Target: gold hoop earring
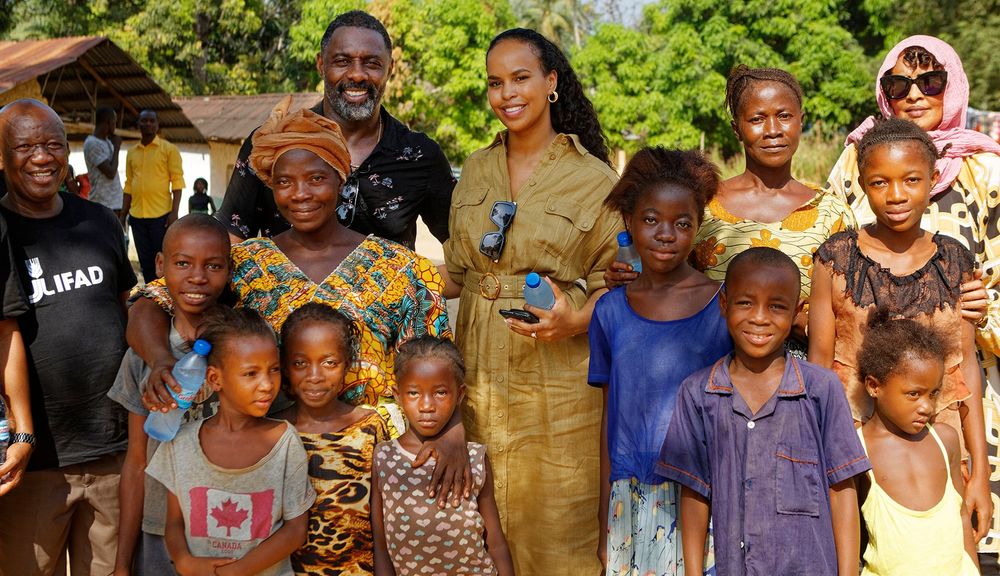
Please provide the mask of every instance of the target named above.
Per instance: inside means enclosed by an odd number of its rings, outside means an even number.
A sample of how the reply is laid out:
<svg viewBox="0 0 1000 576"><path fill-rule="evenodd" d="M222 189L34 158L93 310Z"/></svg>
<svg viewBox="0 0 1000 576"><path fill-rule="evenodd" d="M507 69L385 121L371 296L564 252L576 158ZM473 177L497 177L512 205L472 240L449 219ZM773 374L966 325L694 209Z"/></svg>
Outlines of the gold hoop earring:
<svg viewBox="0 0 1000 576"><path fill-rule="evenodd" d="M557 102L559 97L558 93L554 90L547 96L547 98L548 102L553 103Z"/></svg>

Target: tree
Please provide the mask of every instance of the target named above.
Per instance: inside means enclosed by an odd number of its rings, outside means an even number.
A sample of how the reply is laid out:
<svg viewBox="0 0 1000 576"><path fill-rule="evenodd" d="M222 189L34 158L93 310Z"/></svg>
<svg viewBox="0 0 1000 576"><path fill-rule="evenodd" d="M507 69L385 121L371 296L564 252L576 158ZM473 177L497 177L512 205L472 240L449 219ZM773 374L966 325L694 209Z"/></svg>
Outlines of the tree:
<svg viewBox="0 0 1000 576"><path fill-rule="evenodd" d="M724 4L706 0L662 0L657 4L645 7L638 31L614 24L602 25L575 59L613 144L631 152L643 145L699 146L703 134L707 145L720 145L727 154L739 150L724 107L725 77L735 64L782 67L796 75L804 90L807 120L833 129L851 125L872 107L870 59L839 21L847 16L837 9L837 4L823 0L746 0Z"/></svg>
<svg viewBox="0 0 1000 576"><path fill-rule="evenodd" d="M580 48L584 36L588 31L594 16L594 8L592 3L579 0L521 0L513 6L520 26L534 29L566 50L571 47Z"/></svg>

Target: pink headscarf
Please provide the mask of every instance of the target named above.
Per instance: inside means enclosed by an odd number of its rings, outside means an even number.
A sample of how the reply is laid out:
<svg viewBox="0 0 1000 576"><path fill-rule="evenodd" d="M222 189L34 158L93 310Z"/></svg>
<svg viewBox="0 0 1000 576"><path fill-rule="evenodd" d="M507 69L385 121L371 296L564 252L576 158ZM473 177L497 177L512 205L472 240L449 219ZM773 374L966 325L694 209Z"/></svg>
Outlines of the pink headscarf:
<svg viewBox="0 0 1000 576"><path fill-rule="evenodd" d="M940 178L930 193L934 196L948 190L959 174L963 158L981 152L1000 154L1000 145L985 134L971 130L965 129L969 94L969 85L960 57L949 44L933 36L915 35L902 40L887 54L879 70L875 83L875 89L877 104L883 116L889 118L893 116L892 108L880 87L879 79L895 66L900 55L906 48L917 46L923 47L936 57L948 74L947 83L944 94L942 119L936 130L928 132L939 151L945 150L943 157L935 161ZM845 145L859 142L864 134L874 125L874 118L870 116L848 136Z"/></svg>

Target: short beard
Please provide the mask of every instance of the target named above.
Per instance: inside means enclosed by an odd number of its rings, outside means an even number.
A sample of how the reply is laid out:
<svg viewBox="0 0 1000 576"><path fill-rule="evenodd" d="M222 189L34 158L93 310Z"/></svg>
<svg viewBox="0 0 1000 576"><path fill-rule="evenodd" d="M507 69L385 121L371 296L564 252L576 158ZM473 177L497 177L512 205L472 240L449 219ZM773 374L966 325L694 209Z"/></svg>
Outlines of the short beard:
<svg viewBox="0 0 1000 576"><path fill-rule="evenodd" d="M324 89L327 102L335 114L345 121L356 122L370 120L378 110L378 106L382 95L378 88L370 84L357 84L349 82L344 82L334 85L324 82ZM345 89L365 88L368 92L368 98L360 104L349 103L340 96Z"/></svg>

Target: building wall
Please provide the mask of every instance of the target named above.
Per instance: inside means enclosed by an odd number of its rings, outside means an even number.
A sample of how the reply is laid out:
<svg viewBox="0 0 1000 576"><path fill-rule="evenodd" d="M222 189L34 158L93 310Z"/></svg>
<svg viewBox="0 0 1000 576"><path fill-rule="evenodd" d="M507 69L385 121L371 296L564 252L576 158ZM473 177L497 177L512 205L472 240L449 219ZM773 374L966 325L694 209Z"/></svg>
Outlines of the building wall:
<svg viewBox="0 0 1000 576"><path fill-rule="evenodd" d="M211 150L209 144L199 144L179 143L177 145L180 152L184 174L185 186L182 197L179 214L183 216L187 213L188 199L193 192L193 183L196 178L201 177L209 181L209 193L214 199L217 207L221 205L228 177L223 180L221 184L216 183L217 177L212 162ZM69 161L76 174L86 173L86 165L83 154L83 141L78 141L70 142L71 152ZM119 159L119 175L124 186L125 183L125 158L128 150L134 146L138 141L132 140L123 143ZM216 163L224 162L221 153L216 159Z"/></svg>

